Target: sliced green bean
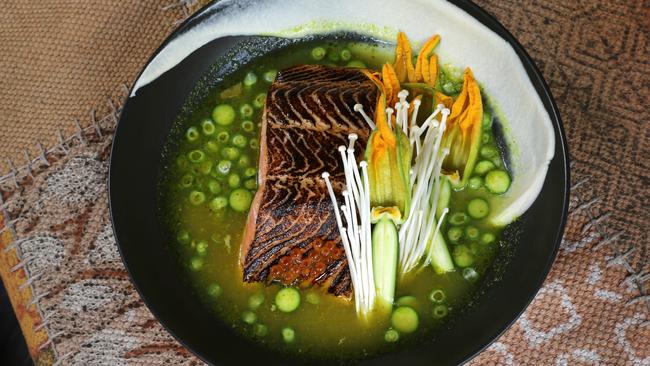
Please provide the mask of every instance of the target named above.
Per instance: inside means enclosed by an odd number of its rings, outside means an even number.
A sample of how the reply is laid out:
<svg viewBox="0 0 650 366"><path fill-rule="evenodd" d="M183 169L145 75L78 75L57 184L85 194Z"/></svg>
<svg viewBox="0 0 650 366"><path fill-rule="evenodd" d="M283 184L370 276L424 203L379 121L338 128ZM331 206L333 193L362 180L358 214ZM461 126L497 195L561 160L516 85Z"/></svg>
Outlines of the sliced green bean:
<svg viewBox="0 0 650 366"><path fill-rule="evenodd" d="M211 172L213 166L213 162L209 160L205 160L207 161L204 161L200 164L199 169L200 173L204 175L209 175Z"/></svg>
<svg viewBox="0 0 650 366"><path fill-rule="evenodd" d="M449 216L448 222L452 225L453 225L457 226L466 224L469 220L469 217L463 212L457 212Z"/></svg>
<svg viewBox="0 0 650 366"><path fill-rule="evenodd" d="M263 107L265 103L266 97L266 93L259 93L255 98L253 102L254 107L259 109Z"/></svg>
<svg viewBox="0 0 650 366"><path fill-rule="evenodd" d="M445 301L446 299L446 295L444 291L440 289L436 289L432 290L429 296L429 298L432 302L437 303L441 303Z"/></svg>
<svg viewBox="0 0 650 366"><path fill-rule="evenodd" d="M254 138L250 140L249 145L251 149L255 149L255 150L259 148L259 140L255 138Z"/></svg>
<svg viewBox="0 0 650 366"><path fill-rule="evenodd" d="M244 121L243 121L241 126L244 131L248 132L252 132L254 129L254 124L252 121L248 120Z"/></svg>
<svg viewBox="0 0 650 366"><path fill-rule="evenodd" d="M187 188L191 187L194 181L194 176L190 174L186 174L182 176L180 182L180 186L183 188Z"/></svg>
<svg viewBox="0 0 650 366"><path fill-rule="evenodd" d="M240 106L240 113L243 118L248 118L252 115L254 111L252 106L249 104L247 103Z"/></svg>
<svg viewBox="0 0 650 366"><path fill-rule="evenodd" d="M447 316L448 312L448 308L446 305L440 304L433 307L432 314L435 319L441 319Z"/></svg>
<svg viewBox="0 0 650 366"><path fill-rule="evenodd" d="M491 140L491 135L488 133L483 133L481 137L481 140L482 144L486 144L490 142Z"/></svg>
<svg viewBox="0 0 650 366"><path fill-rule="evenodd" d="M221 131L217 136L217 141L223 143L227 142L229 140L230 136L230 134L226 131Z"/></svg>
<svg viewBox="0 0 650 366"><path fill-rule="evenodd" d="M204 146L205 150L206 150L211 153L218 153L220 148L218 143L215 141L208 141Z"/></svg>
<svg viewBox="0 0 650 366"><path fill-rule="evenodd" d="M205 153L200 150L193 150L188 153L188 160L193 163L199 163L205 160Z"/></svg>
<svg viewBox="0 0 650 366"><path fill-rule="evenodd" d="M232 124L236 116L235 111L233 107L227 104L222 104L217 106L213 110L212 115L212 119L218 124L224 126Z"/></svg>
<svg viewBox="0 0 650 366"><path fill-rule="evenodd" d="M233 136L232 140L232 144L237 147L242 148L246 146L248 142L245 136L244 136L240 134L237 134Z"/></svg>
<svg viewBox="0 0 650 366"><path fill-rule="evenodd" d="M475 240L478 239L480 234L479 229L474 226L470 225L465 228L465 234L467 238L471 240Z"/></svg>
<svg viewBox="0 0 650 366"><path fill-rule="evenodd" d="M314 305L318 305L320 302L320 298L319 294L314 291L310 291L306 294L305 298L307 302Z"/></svg>
<svg viewBox="0 0 650 366"><path fill-rule="evenodd" d="M218 196L220 197L216 197L210 201L209 207L211 211L216 212L221 210L228 206L228 199L224 197Z"/></svg>
<svg viewBox="0 0 650 366"><path fill-rule="evenodd" d="M215 125L214 124L211 120L207 119L201 122L201 126L203 134L207 136L211 136L215 133L216 129Z"/></svg>
<svg viewBox="0 0 650 366"><path fill-rule="evenodd" d="M488 145L486 146L481 147L480 151L480 155L485 158L493 158L499 155L498 151L494 146Z"/></svg>
<svg viewBox="0 0 650 366"><path fill-rule="evenodd" d="M206 198L204 193L199 191L191 191L189 195L189 201L192 205L197 206L203 203L204 203Z"/></svg>
<svg viewBox="0 0 650 366"><path fill-rule="evenodd" d="M191 143L194 142L198 141L200 136L198 129L195 127L190 127L186 132L186 137L187 141Z"/></svg>
<svg viewBox="0 0 650 366"><path fill-rule="evenodd" d="M248 87L252 86L252 85L256 84L258 79L256 74L252 72L248 72L245 76L243 82L244 85Z"/></svg>
<svg viewBox="0 0 650 366"><path fill-rule="evenodd" d="M316 60L322 60L325 56L327 52L325 48L321 47L314 47L316 48L312 49L311 54L312 58Z"/></svg>
<svg viewBox="0 0 650 366"><path fill-rule="evenodd" d="M453 227L448 230L447 235L448 238L450 242L455 243L456 243L462 238L463 234L463 230L459 227Z"/></svg>
<svg viewBox="0 0 650 366"><path fill-rule="evenodd" d="M268 328L266 325L258 323L258 324L255 325L254 332L256 336L263 337L267 335L268 333Z"/></svg>
<svg viewBox="0 0 650 366"><path fill-rule="evenodd" d="M238 160L237 165L241 168L245 168L251 165L251 158L247 155L242 155Z"/></svg>
<svg viewBox="0 0 650 366"><path fill-rule="evenodd" d="M232 162L228 160L220 160L217 167L217 171L223 175L227 175L230 171L232 166Z"/></svg>
<svg viewBox="0 0 650 366"><path fill-rule="evenodd" d="M352 54L349 50L345 49L343 49L340 53L340 58L344 61L348 61L351 59L352 55Z"/></svg>

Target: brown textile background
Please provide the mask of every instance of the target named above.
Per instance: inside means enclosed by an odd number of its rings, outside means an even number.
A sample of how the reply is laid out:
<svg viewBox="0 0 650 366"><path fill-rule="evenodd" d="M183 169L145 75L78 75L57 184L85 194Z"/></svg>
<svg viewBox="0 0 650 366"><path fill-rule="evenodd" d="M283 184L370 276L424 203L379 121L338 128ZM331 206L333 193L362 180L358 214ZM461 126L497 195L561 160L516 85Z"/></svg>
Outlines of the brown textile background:
<svg viewBox="0 0 650 366"><path fill-rule="evenodd" d="M0 275L10 294L31 352L38 364L132 364L145 365L198 363L196 359L172 339L153 318L134 291L116 251L108 218L106 188L108 148L123 92L120 84L131 83L144 62L171 30L175 22L199 4L174 6L173 1L111 1L96 2L47 0L38 2L11 1L0 4L3 21L0 25L0 158L12 157L19 169L12 172L8 163L0 167ZM471 363L478 365L574 365L650 365L650 344L648 235L650 191L650 138L648 130L650 93L650 3L646 1L548 1L481 0L477 3L496 16L520 40L537 63L549 83L562 113L573 161L571 212L564 241L549 279L525 314L494 344ZM36 156L35 142L41 140L48 151L43 158L24 166L22 149L31 148L31 158ZM96 125L92 127L88 112L96 110ZM63 143L58 143L57 128L63 129ZM79 132L73 120L80 119L83 130Z"/></svg>

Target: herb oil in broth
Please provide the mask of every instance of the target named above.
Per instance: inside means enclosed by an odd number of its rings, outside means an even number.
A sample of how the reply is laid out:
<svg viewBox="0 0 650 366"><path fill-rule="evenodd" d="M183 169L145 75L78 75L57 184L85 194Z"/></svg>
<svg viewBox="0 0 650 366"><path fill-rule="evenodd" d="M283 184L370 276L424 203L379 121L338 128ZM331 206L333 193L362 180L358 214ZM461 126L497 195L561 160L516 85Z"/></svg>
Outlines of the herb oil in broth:
<svg viewBox="0 0 650 366"><path fill-rule="evenodd" d="M498 248L498 229L490 226L484 219L474 219L468 215L462 224L451 224L446 219L441 228L453 257L463 254L465 269L457 265L456 272L437 276L430 266L398 280L395 302L410 306L418 313L419 326L416 332L402 335L392 329L389 317L374 317L369 321L360 320L355 311L354 303L328 294L321 288L299 289L300 303L294 312L283 313L275 303L275 297L282 286L243 282L239 259L239 251L251 200L257 189L260 128L265 94L279 70L301 64L319 64L380 69L383 62L392 61L392 50L373 44L340 42L308 41L290 46L257 59L230 76L204 100L182 127L183 135L175 137L181 140L165 173L168 219L171 230L178 240L174 244L194 286L205 304L234 329L270 347L291 352L325 356L360 357L390 349L396 344L408 342L435 330L449 315L457 312L471 296L475 283L488 268ZM474 186L452 193L449 218L455 213L466 213L470 200L479 197L489 202L500 198L489 192L481 182L485 177L477 175ZM452 72L441 72L442 87L451 91L460 90L461 80L453 77ZM484 123L482 146L497 149L489 117ZM500 153L486 148L484 159L491 161L496 170L504 166ZM451 228L457 228L463 232L460 238L449 238Z"/></svg>

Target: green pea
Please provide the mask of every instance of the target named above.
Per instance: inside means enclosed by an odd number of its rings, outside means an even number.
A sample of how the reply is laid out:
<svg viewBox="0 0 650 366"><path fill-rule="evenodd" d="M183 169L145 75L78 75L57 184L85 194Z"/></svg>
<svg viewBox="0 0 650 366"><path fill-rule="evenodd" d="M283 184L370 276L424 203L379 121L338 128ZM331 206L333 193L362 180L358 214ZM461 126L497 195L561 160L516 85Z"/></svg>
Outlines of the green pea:
<svg viewBox="0 0 650 366"><path fill-rule="evenodd" d="M198 255L203 256L206 254L207 254L208 244L206 241L200 241L200 242L196 244L196 248L195 249Z"/></svg>
<svg viewBox="0 0 650 366"><path fill-rule="evenodd" d="M229 140L230 136L230 134L226 131L221 131L217 136L217 141L223 143L227 142Z"/></svg>
<svg viewBox="0 0 650 366"><path fill-rule="evenodd" d="M250 206L252 199L252 195L249 191L245 189L239 188L231 192L229 199L229 203L231 208L236 211L240 212L244 212L248 210Z"/></svg>
<svg viewBox="0 0 650 366"><path fill-rule="evenodd" d="M199 167L199 172L200 170L201 174L206 175L210 174L211 171L213 166L213 162L208 160L201 163Z"/></svg>
<svg viewBox="0 0 650 366"><path fill-rule="evenodd" d="M237 134L233 136L232 141L233 145L234 145L237 147L242 148L246 146L248 142L246 138L244 136L240 134Z"/></svg>
<svg viewBox="0 0 650 366"><path fill-rule="evenodd" d="M257 183L255 179L249 179L245 181L244 186L246 188L250 190L254 190L257 189Z"/></svg>
<svg viewBox="0 0 650 366"><path fill-rule="evenodd" d="M284 327L281 332L284 342L289 343L293 343L295 340L295 333L294 329L289 327Z"/></svg>
<svg viewBox="0 0 650 366"><path fill-rule="evenodd" d="M242 155L239 159L237 163L237 165L241 168L245 168L251 165L251 158L247 155Z"/></svg>
<svg viewBox="0 0 650 366"><path fill-rule="evenodd" d="M185 174L180 180L180 186L183 188L187 188L191 187L194 181L194 176L190 174Z"/></svg>
<svg viewBox="0 0 650 366"><path fill-rule="evenodd" d="M180 230L177 234L177 241L181 244L185 245L190 243L191 239L191 238L189 234L186 230Z"/></svg>
<svg viewBox="0 0 650 366"><path fill-rule="evenodd" d="M494 146L486 145L488 146L483 146L480 150L480 155L485 158L492 158L498 156L498 152L496 148Z"/></svg>
<svg viewBox="0 0 650 366"><path fill-rule="evenodd" d="M213 135L215 133L216 129L215 125L214 124L211 120L207 119L203 121L202 120L201 125L202 131L204 135L209 136Z"/></svg>
<svg viewBox="0 0 650 366"><path fill-rule="evenodd" d="M241 184L241 178L238 174L234 173L231 173L228 177L228 183L231 188L236 188L240 186Z"/></svg>
<svg viewBox="0 0 650 366"><path fill-rule="evenodd" d="M212 153L218 153L219 151L219 144L215 141L208 141L204 146L205 150Z"/></svg>
<svg viewBox="0 0 650 366"><path fill-rule="evenodd" d="M259 140L255 138L254 138L250 140L249 145L250 148L255 150L259 148Z"/></svg>
<svg viewBox="0 0 650 366"><path fill-rule="evenodd" d="M191 204L197 206L205 202L205 198L206 198L204 193L199 191L191 191L189 195L189 200Z"/></svg>
<svg viewBox="0 0 650 366"><path fill-rule="evenodd" d="M222 156L227 159L232 160L239 158L241 154L240 150L235 147L226 147L222 149Z"/></svg>
<svg viewBox="0 0 650 366"><path fill-rule="evenodd" d="M199 163L205 160L205 153L200 150L193 150L188 153L188 159L193 163Z"/></svg>
<svg viewBox="0 0 650 366"><path fill-rule="evenodd" d="M230 171L232 166L232 162L228 160L220 160L217 167L218 172L224 175L228 174Z"/></svg>
<svg viewBox="0 0 650 366"><path fill-rule="evenodd" d="M249 87L257 83L257 76L252 72L248 72L244 78L243 83L245 86Z"/></svg>
<svg viewBox="0 0 650 366"><path fill-rule="evenodd" d="M255 335L261 337L263 337L267 335L268 333L268 328L266 325L262 324L256 324L254 330Z"/></svg>
<svg viewBox="0 0 650 366"><path fill-rule="evenodd" d="M253 102L254 107L259 109L263 107L266 99L266 93L259 93L255 98Z"/></svg>
<svg viewBox="0 0 650 366"><path fill-rule="evenodd" d="M347 61L351 59L352 55L350 51L346 49L343 49L340 53L340 58L345 61Z"/></svg>
<svg viewBox="0 0 650 366"><path fill-rule="evenodd" d="M483 180L481 177L475 176L473 177L471 177L468 183L469 188L476 190L481 188L483 185Z"/></svg>
<svg viewBox="0 0 650 366"><path fill-rule="evenodd" d="M453 259L457 266L462 267L467 267L471 266L474 262L474 257L470 250L467 246L463 245L459 245L454 248L453 255Z"/></svg>
<svg viewBox="0 0 650 366"><path fill-rule="evenodd" d="M220 285L216 283L212 283L214 284L209 285L207 289L207 293L210 297L215 298L219 297L222 293L223 291Z"/></svg>
<svg viewBox="0 0 650 366"><path fill-rule="evenodd" d="M232 124L236 116L234 108L231 106L226 104L222 104L217 106L213 110L212 115L212 119L218 124L223 126Z"/></svg>
<svg viewBox="0 0 650 366"><path fill-rule="evenodd" d="M257 317L255 313L249 310L247 310L242 313L242 320L246 323L251 325L255 323L257 321Z"/></svg>
<svg viewBox="0 0 650 366"><path fill-rule="evenodd" d="M246 103L241 106L240 107L240 113L243 118L246 118L251 117L254 111L251 105Z"/></svg>
<svg viewBox="0 0 650 366"><path fill-rule="evenodd" d="M481 242L485 244L489 244L495 241L496 239L495 235L491 233L487 232L481 236Z"/></svg>
<svg viewBox="0 0 650 366"><path fill-rule="evenodd" d="M261 306L264 302L265 298L263 293L259 292L251 296L248 301L248 305L251 310L255 310Z"/></svg>
<svg viewBox="0 0 650 366"><path fill-rule="evenodd" d="M219 196L212 199L209 205L210 210L214 212L220 211L221 210L228 206L228 200L224 197Z"/></svg>
<svg viewBox="0 0 650 366"><path fill-rule="evenodd" d="M366 64L361 61L357 60L353 60L353 61L348 62L346 66L352 68L367 68Z"/></svg>
<svg viewBox="0 0 650 366"><path fill-rule="evenodd" d="M396 330L392 329L390 329L385 332L384 337L385 341L391 343L397 342L399 339L399 334Z"/></svg>
<svg viewBox="0 0 650 366"><path fill-rule="evenodd" d="M222 190L222 185L219 181L212 179L210 181L209 179L207 186L210 193L215 194L215 195L220 193Z"/></svg>
<svg viewBox="0 0 650 366"><path fill-rule="evenodd" d="M276 79L278 71L274 69L271 69L264 73L264 78L268 83L272 83Z"/></svg>
<svg viewBox="0 0 650 366"><path fill-rule="evenodd" d="M195 127L190 127L186 132L186 138L188 142L197 142L200 136L198 129Z"/></svg>
<svg viewBox="0 0 650 366"><path fill-rule="evenodd" d="M185 171L189 167L189 163L185 157L183 156L185 155L182 155L178 156L176 161L177 163L177 165L181 171Z"/></svg>
<svg viewBox="0 0 650 366"><path fill-rule="evenodd" d="M199 257L195 257L190 260L190 269L193 271L197 271L201 269L203 267L204 263L204 262L203 258Z"/></svg>
<svg viewBox="0 0 650 366"><path fill-rule="evenodd" d="M255 176L257 173L257 169L252 167L248 167L250 168L246 168L244 172L244 176L248 178Z"/></svg>
<svg viewBox="0 0 650 366"><path fill-rule="evenodd" d="M321 47L314 47L316 48L312 49L311 54L312 58L316 60L322 60L325 56L327 52L325 48Z"/></svg>
<svg viewBox="0 0 650 366"><path fill-rule="evenodd" d="M305 296L306 301L311 304L316 305L318 305L320 302L320 296L314 291L309 291Z"/></svg>
<svg viewBox="0 0 650 366"><path fill-rule="evenodd" d="M248 121L243 121L241 126L244 131L248 132L252 132L254 129L254 124L252 121L246 120Z"/></svg>

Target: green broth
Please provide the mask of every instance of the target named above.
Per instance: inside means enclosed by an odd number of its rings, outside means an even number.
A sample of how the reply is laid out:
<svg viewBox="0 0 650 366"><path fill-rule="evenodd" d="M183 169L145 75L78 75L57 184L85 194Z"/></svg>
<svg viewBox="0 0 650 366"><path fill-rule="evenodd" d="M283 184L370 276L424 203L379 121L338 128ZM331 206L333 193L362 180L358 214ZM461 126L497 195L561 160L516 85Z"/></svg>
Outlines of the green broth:
<svg viewBox="0 0 650 366"><path fill-rule="evenodd" d="M393 345L415 340L420 335L434 331L446 318L437 319L434 314L435 303L429 298L432 290L442 290L446 296L442 304L451 315L458 312L469 299L475 286L474 280L464 278L462 268L445 275L436 275L430 266L398 280L396 302L403 296L412 296L416 299L405 299L419 314L419 327L414 334L399 334L399 341L394 343L386 333L391 328L390 319L377 316L366 322L358 318L354 308L354 302L335 297L318 288L300 289L300 305L292 313L283 313L274 304L274 299L281 286L243 283L239 259L239 250L248 212L241 212L241 202L234 206L230 195L236 189L255 194L259 148L259 135L262 107L259 102L269 87L276 70L303 63L314 63L342 66L364 65L377 70L390 56L390 52L378 46L362 43L309 41L269 53L229 76L220 86L211 92L183 125L179 143L165 172L165 182L169 182L164 188L171 231L178 238L175 246L193 284L201 295L202 301L224 321L236 330L276 349L313 355L339 355L343 357L359 357L392 349ZM465 235L456 244L448 243L451 254L460 244L470 249L474 260L472 267L480 277L485 273L498 249L498 239L487 244L479 241L484 232L498 237L499 231L482 220L471 220L461 228L471 225L479 230L479 240L471 240ZM481 187L452 193L450 213L465 212L469 199L483 196L489 203L498 198ZM490 127L486 122L484 146L496 146ZM499 155L491 159L496 166L504 166ZM445 235L452 225L446 221L441 227ZM204 128L205 121L211 121L215 128ZM222 107L213 114L218 105L231 107Z"/></svg>

